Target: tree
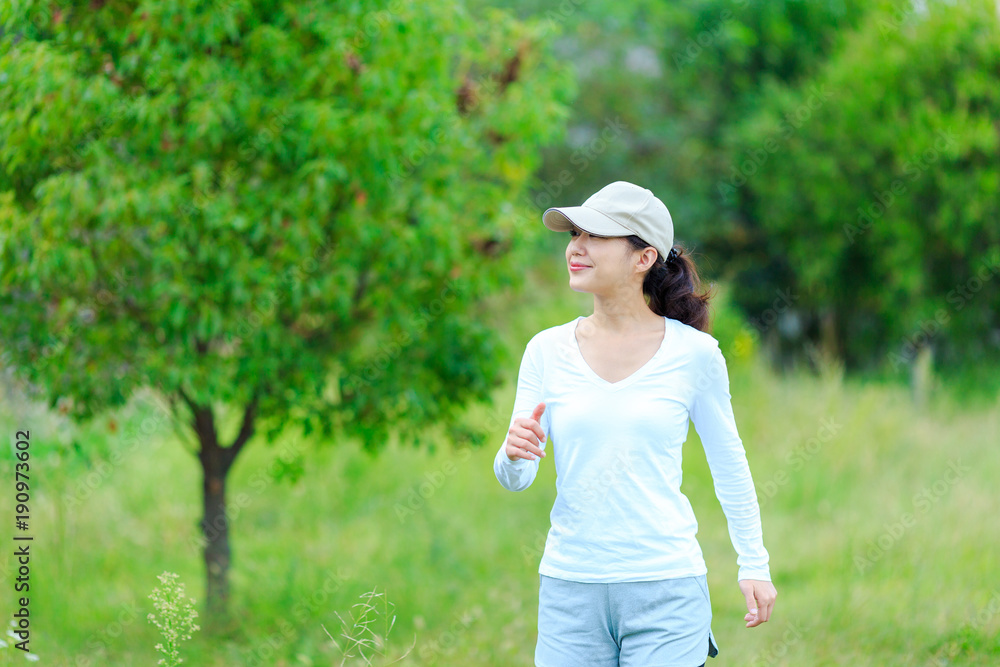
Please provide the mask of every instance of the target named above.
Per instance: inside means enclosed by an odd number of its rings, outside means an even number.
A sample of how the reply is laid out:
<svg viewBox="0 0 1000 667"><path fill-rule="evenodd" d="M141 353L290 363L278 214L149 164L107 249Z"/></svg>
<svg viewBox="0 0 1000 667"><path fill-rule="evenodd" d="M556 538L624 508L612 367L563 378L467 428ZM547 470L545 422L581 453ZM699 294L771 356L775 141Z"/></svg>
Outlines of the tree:
<svg viewBox="0 0 1000 667"><path fill-rule="evenodd" d="M795 85L812 75L838 48L844 35L857 27L872 3L864 0L775 0L767 3L742 0L685 0L667 3L651 0L626 3L568 0L556 5L535 0L513 2L523 16L536 16L548 24L566 27L554 48L576 68L582 94L574 105L566 140L546 150L533 200L543 206L580 202L608 182L625 178L651 188L666 202L675 220L678 236L720 262L709 270L730 277L747 262L756 264L759 231L751 227L741 189L731 183L748 157L731 136L744 118L754 112L765 98L768 83ZM760 305L750 314L759 315L776 296L772 293L759 295Z"/></svg>
<svg viewBox="0 0 1000 667"><path fill-rule="evenodd" d="M544 49L545 27L493 11L485 28L454 3L257 3L235 0L204 7L199 2L15 3L4 8L0 48L0 353L24 381L40 386L52 402L72 396L74 418L85 419L125 402L137 386L160 390L193 430L203 477L203 532L209 611L226 611L230 559L226 505L226 475L244 447L262 429L270 440L289 423L323 435L361 436L374 450L395 426L410 442L419 443L419 426L446 420L467 402L483 398L496 382L503 351L481 320L479 298L520 281L520 241L542 229L507 214L537 165L539 147L558 136L573 82ZM233 435L224 434L228 408L238 413Z"/></svg>
<svg viewBox="0 0 1000 667"><path fill-rule="evenodd" d="M1000 357L1000 167L996 158L1000 137L995 119L1000 115L1000 88L994 84L1000 65L1000 23L994 3L984 0L968 3L929 2L926 9L876 11L819 74L794 89L773 90L762 110L743 125L739 142L747 148L761 146L767 137L779 136L787 116L807 110L809 117L770 158L767 173L746 183L750 216L765 231L767 259L784 263L788 270L786 286L801 296L797 306L814 321L825 321L829 340L849 368L895 371L908 368L923 348L931 349L943 365L981 366ZM824 98L818 105L809 97L817 92Z"/></svg>

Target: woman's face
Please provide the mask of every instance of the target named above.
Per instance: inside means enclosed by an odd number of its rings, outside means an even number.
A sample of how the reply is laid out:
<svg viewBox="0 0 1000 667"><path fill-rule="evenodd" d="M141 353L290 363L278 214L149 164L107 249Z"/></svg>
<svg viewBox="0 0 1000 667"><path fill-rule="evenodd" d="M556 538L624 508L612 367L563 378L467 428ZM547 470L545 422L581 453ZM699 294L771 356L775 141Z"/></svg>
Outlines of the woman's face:
<svg viewBox="0 0 1000 667"><path fill-rule="evenodd" d="M566 251L566 256L569 273L569 287L575 291L599 294L609 294L629 287L636 275L631 260L628 241L623 237L605 237L595 236L574 226L569 233L570 239Z"/></svg>

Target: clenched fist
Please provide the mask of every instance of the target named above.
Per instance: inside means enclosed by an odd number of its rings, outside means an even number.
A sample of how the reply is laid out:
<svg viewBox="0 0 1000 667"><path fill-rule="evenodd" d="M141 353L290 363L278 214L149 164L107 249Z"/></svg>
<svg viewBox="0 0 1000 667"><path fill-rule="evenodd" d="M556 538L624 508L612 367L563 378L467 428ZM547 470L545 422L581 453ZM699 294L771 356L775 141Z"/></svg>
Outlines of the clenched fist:
<svg viewBox="0 0 1000 667"><path fill-rule="evenodd" d="M545 409L545 403L541 402L536 407L529 418L520 417L516 418L508 432L505 448L505 453L509 460L513 461L519 459L534 460L536 456L544 457L545 453L540 444L546 440L545 435L539 421Z"/></svg>

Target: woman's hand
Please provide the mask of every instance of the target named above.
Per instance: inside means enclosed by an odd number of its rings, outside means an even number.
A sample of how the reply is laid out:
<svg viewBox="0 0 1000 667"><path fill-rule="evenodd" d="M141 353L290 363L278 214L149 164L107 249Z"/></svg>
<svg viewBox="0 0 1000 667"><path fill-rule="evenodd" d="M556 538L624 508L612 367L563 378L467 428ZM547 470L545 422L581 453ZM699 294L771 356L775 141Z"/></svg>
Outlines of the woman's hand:
<svg viewBox="0 0 1000 667"><path fill-rule="evenodd" d="M777 593L772 583L768 581L754 580L739 580L739 587L746 600L748 612L745 616L746 628L754 627L769 620L773 608Z"/></svg>
<svg viewBox="0 0 1000 667"><path fill-rule="evenodd" d="M509 460L514 461L520 459L534 460L536 456L544 457L545 453L541 448L540 443L545 441L545 434L539 422L545 408L545 403L541 402L536 407L529 418L520 417L516 418L508 432L505 448L505 453Z"/></svg>

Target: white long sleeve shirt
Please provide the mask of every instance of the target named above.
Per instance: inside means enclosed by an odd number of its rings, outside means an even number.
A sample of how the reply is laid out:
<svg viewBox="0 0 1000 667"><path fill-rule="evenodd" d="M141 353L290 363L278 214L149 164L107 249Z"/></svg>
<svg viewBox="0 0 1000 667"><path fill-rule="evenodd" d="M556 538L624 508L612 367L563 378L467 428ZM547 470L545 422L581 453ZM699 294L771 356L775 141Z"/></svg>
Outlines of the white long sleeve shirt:
<svg viewBox="0 0 1000 667"><path fill-rule="evenodd" d="M646 581L706 574L707 569L696 535L698 526L691 505L680 489L682 480L681 457L690 418L700 436L737 557L738 579L770 580L769 557L763 543L758 500L732 410L727 367L716 339L680 321L664 317L665 338L650 361L624 380L612 384L598 376L585 361L574 333L581 318L541 331L528 342L521 362L510 426L516 417L529 417L539 401L547 404L539 423L548 437L541 447L551 446L544 459L510 461L502 443L493 463L496 477L504 487L515 492L528 488L535 479L540 461L555 465L557 496L550 514L551 523L539 567L539 574L579 582Z"/></svg>

